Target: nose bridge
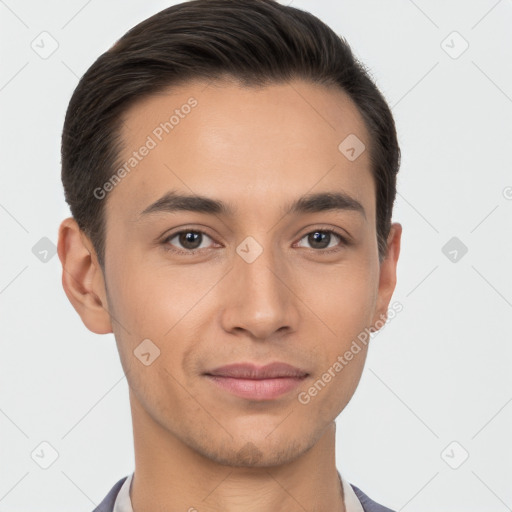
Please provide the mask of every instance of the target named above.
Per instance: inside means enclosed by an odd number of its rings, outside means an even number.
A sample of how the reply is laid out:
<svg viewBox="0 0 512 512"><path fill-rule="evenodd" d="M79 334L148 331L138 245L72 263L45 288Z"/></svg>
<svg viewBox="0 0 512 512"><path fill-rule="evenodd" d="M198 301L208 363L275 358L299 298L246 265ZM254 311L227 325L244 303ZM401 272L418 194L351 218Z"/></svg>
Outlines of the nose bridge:
<svg viewBox="0 0 512 512"><path fill-rule="evenodd" d="M276 276L281 272L283 265L276 261L276 255L274 250L267 243L265 247L259 244L253 237L249 237L237 247L237 252L238 260L235 265L235 269L239 279L243 282L254 298L263 298L267 301L276 299L280 293L276 288L281 288L282 284Z"/></svg>
<svg viewBox="0 0 512 512"><path fill-rule="evenodd" d="M296 305L287 277L286 264L271 244L271 237L267 234L256 237L248 236L237 246L232 270L230 274L230 297L226 305L224 320L226 330L241 328L249 332L255 337L263 338L271 336L273 332L283 327L290 327L295 330L298 315L295 309Z"/></svg>

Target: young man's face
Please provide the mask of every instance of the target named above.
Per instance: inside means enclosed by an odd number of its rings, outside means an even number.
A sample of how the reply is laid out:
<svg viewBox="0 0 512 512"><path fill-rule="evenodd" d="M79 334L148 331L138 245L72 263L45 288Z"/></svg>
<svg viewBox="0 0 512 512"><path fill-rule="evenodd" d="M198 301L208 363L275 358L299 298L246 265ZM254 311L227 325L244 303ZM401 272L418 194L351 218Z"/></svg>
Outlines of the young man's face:
<svg viewBox="0 0 512 512"><path fill-rule="evenodd" d="M368 349L365 345L333 375L332 369L361 333L385 316L394 287L401 229L394 223L390 237L391 255L379 266L376 233L376 191L370 168L369 151L340 151L339 144L352 133L369 148L370 138L356 107L342 91L298 81L289 84L247 89L231 83L191 83L144 100L129 110L124 118L122 163L129 160L137 150L140 160L106 196L105 294L98 292L106 309L81 316L89 329L99 333L110 320L130 389L135 430L171 438L210 460L229 465L266 466L291 461L313 446L349 402L359 381ZM229 391L206 374L224 365L249 362L259 366L283 361L308 373L289 390L265 394L261 381L245 393ZM224 203L232 211L212 213L184 210L143 212L168 192L177 194L202 196ZM289 207L301 197L324 193L345 194L363 207L291 212ZM331 380L310 394L308 390L331 368ZM172 129L160 127L178 110Z"/></svg>

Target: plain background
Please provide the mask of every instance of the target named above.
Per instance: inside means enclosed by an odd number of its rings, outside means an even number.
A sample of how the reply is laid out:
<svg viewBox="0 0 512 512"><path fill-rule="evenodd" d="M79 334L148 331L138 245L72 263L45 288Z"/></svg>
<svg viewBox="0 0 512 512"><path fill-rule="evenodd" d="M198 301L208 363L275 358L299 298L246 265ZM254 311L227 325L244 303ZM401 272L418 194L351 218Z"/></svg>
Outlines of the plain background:
<svg viewBox="0 0 512 512"><path fill-rule="evenodd" d="M370 71L393 110L403 156L393 220L403 224L403 239L394 301L400 301L404 310L372 340L365 370L354 397L337 421L337 466L343 475L375 500L399 511L503 511L512 509L512 397L510 320L512 316L512 138L512 3L508 0L463 1L361 0L357 1L287 0L282 2L310 11L345 37ZM119 479L135 468L127 387L112 334L100 336L87 331L62 290L59 256L52 254L60 221L69 215L60 180L60 138L66 107L79 78L93 62L133 25L176 2L165 1L1 0L0 5L2 64L0 71L1 146L0 220L3 246L0 273L1 330L0 389L0 511L91 511ZM32 49L43 36L49 49L53 38L58 44L56 51L45 59ZM52 449L59 455L46 470L38 460L51 461Z"/></svg>

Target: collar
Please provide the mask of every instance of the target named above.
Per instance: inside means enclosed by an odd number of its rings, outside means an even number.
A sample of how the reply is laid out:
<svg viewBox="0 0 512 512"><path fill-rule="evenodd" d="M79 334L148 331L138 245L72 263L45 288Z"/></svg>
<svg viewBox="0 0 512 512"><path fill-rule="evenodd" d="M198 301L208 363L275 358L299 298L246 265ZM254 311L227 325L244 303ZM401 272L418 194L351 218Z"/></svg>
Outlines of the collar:
<svg viewBox="0 0 512 512"><path fill-rule="evenodd" d="M133 512L130 496L131 485L134 473L132 472L127 478L123 484L118 494L114 505L113 512ZM342 477L341 473L338 470L338 474L343 490L345 508L346 512L364 512L362 505L348 481Z"/></svg>

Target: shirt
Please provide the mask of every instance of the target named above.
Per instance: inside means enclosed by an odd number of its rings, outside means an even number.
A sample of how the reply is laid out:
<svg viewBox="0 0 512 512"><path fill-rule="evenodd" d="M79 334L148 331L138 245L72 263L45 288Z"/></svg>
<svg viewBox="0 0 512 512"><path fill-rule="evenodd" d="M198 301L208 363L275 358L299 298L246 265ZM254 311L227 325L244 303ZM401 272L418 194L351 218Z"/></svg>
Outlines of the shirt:
<svg viewBox="0 0 512 512"><path fill-rule="evenodd" d="M118 494L114 505L113 512L133 512L133 510L129 493L133 476L132 472L124 482ZM346 512L364 512L362 505L351 486L341 475L338 470L338 474L343 487L344 501Z"/></svg>

